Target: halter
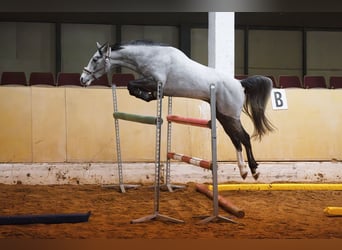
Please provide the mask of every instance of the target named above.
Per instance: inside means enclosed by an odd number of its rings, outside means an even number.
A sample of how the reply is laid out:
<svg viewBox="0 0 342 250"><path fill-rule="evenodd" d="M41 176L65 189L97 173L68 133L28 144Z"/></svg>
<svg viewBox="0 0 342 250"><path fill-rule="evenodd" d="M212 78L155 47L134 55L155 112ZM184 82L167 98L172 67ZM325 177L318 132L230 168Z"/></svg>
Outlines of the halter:
<svg viewBox="0 0 342 250"><path fill-rule="evenodd" d="M91 71L85 67L83 68L83 72L87 73L89 75L94 79L92 80L98 80L98 78L94 75L97 73L103 70L104 72L105 73L106 73L106 69L110 61L110 55L111 49L109 45L106 53L103 57L105 61L104 62L104 66L99 68L99 69L92 71Z"/></svg>

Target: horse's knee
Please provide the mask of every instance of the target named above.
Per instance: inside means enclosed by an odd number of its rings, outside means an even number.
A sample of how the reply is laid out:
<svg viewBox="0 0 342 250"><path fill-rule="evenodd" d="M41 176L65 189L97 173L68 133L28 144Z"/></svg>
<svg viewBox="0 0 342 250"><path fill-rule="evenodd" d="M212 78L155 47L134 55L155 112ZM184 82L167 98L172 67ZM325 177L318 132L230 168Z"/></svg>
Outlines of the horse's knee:
<svg viewBox="0 0 342 250"><path fill-rule="evenodd" d="M137 88L143 91L150 92L157 91L157 85L153 79L149 78L140 78L142 79L131 80L128 84L128 88Z"/></svg>
<svg viewBox="0 0 342 250"><path fill-rule="evenodd" d="M154 100L156 100L156 94L154 90L153 83L152 83L147 79L137 79L139 80L134 80L129 82L127 86L127 88L129 92L129 94L143 100L148 102Z"/></svg>
<svg viewBox="0 0 342 250"><path fill-rule="evenodd" d="M150 92L144 91L138 88L131 86L128 85L129 94L143 100L148 102L154 100L156 100L156 98L153 92Z"/></svg>

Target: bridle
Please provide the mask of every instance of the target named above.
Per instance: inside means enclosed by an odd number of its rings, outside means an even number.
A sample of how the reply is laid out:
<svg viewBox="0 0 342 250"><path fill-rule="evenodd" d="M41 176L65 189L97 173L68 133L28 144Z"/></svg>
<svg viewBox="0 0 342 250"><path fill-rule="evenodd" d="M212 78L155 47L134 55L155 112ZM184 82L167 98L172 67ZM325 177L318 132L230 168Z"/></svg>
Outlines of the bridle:
<svg viewBox="0 0 342 250"><path fill-rule="evenodd" d="M93 71L90 70L86 67L83 68L83 73L87 73L86 74L91 76L93 78L90 80L98 80L98 78L95 74L102 71L104 73L108 72L111 67L111 66L116 65L128 68L140 74L138 68L138 66L133 62L123 62L120 60L114 59L109 56L111 56L111 52L112 50L110 46L108 46L106 53L103 53L101 49L102 49L104 45L103 46L98 48L98 51L101 57L99 57L104 59L104 65L101 67Z"/></svg>
<svg viewBox="0 0 342 250"><path fill-rule="evenodd" d="M97 80L99 79L95 74L101 71L104 71L102 72L106 73L106 69L110 63L110 57L111 49L109 45L107 51L104 55L100 49L99 50L100 56L101 54L104 59L104 65L98 69L93 71L91 71L85 67L83 68L83 72L89 75L94 79L91 80Z"/></svg>

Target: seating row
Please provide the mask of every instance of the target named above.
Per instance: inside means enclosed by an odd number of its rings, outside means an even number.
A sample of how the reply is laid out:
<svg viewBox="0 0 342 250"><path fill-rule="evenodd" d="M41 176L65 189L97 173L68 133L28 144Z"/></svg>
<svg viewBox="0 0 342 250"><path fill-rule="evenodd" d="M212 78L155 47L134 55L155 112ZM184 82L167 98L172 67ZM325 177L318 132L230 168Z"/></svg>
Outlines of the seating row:
<svg viewBox="0 0 342 250"><path fill-rule="evenodd" d="M30 73L29 81L26 80L26 76L24 72L2 72L0 85L9 85L11 84L27 86L39 85L62 86L83 86L80 82L80 73L71 73L59 72L57 75L57 79L55 82L54 76L52 72L34 72ZM280 75L277 82L275 77L271 75L267 76L273 81L273 88L278 88L332 88L330 89L342 88L342 76L331 76L329 79L329 87L326 83L324 76L304 76L303 81L299 76L293 75ZM92 86L101 86L110 87L113 82L118 86L127 86L128 82L135 79L134 75L129 73L121 73L119 74L113 74L110 83L107 75L104 75L92 83ZM248 75L236 75L235 78L240 80L248 77Z"/></svg>
<svg viewBox="0 0 342 250"><path fill-rule="evenodd" d="M0 85L16 85L29 86L38 85L61 86L76 86L83 87L80 81L81 73L70 73L60 72L57 74L57 78L56 82L52 72L31 72L30 74L29 81L27 81L26 76L24 72L2 72L1 78ZM111 87L112 83L114 83L118 86L127 86L128 82L135 79L134 74L125 73L120 74L113 74L110 83L107 75L104 75L93 82L91 86L100 86Z"/></svg>
<svg viewBox="0 0 342 250"><path fill-rule="evenodd" d="M342 76L330 76L329 79L329 85L327 85L326 81L324 76L312 76L307 75L303 77L303 79L302 80L299 76L293 75L280 75L277 82L276 79L274 76L267 76L272 79L274 88L303 88L307 89L312 88L332 88L330 89L342 88ZM240 80L248 77L247 75L237 75L234 77Z"/></svg>

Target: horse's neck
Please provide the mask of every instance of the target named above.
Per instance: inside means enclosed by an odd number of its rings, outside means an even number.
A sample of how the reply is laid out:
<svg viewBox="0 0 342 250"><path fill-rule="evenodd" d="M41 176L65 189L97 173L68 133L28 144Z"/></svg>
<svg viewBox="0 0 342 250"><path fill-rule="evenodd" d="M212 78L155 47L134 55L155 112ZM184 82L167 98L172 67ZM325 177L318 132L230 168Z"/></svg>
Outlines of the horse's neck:
<svg viewBox="0 0 342 250"><path fill-rule="evenodd" d="M175 58L174 59L175 63L171 66L176 77L181 71L182 75L181 79L188 82L199 82L199 83L195 85L201 85L200 81L201 82L216 82L223 76L222 72L220 72L212 68L197 62L191 59L185 55L183 54L174 54ZM205 88L207 87L206 85Z"/></svg>
<svg viewBox="0 0 342 250"><path fill-rule="evenodd" d="M117 67L119 66L127 68L132 70L140 74L139 69L134 61L126 59L112 59L111 57L110 62L110 70L112 70Z"/></svg>
<svg viewBox="0 0 342 250"><path fill-rule="evenodd" d="M146 77L152 76L155 80L160 80L164 82L168 80L173 81L184 81L189 83L194 81L198 82L207 81L213 81L217 80L218 75L215 70L190 59L181 51L175 48L170 47L146 46L133 46L125 48L118 53L121 53L120 59L116 60L117 64L124 67L129 68ZM207 85L202 87L207 88Z"/></svg>
<svg viewBox="0 0 342 250"><path fill-rule="evenodd" d="M121 66L127 67L128 66L135 71L140 74L146 77L152 77L157 80L161 80L161 81L165 80L165 76L161 77L161 76L166 74L165 70L165 66L169 64L170 52L171 54L173 50L166 49L171 47L165 47L151 46L153 47L145 46L134 46L132 47L126 48L120 52L122 53L121 62ZM134 67L135 69L131 68Z"/></svg>

